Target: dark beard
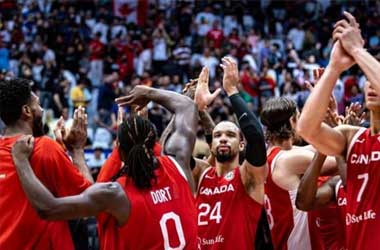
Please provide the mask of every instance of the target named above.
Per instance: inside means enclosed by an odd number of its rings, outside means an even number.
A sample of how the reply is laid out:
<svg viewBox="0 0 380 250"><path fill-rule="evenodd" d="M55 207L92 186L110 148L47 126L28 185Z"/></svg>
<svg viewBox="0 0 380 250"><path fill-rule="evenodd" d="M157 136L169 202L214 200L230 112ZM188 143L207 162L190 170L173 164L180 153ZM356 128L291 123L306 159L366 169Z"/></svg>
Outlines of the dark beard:
<svg viewBox="0 0 380 250"><path fill-rule="evenodd" d="M42 119L40 118L35 118L34 116L33 121L33 136L36 137L40 137L44 135L45 134L44 131L44 127L42 121Z"/></svg>
<svg viewBox="0 0 380 250"><path fill-rule="evenodd" d="M226 154L220 154L218 151L216 154L216 158L218 162L222 163L231 161L233 158L232 154L230 152Z"/></svg>

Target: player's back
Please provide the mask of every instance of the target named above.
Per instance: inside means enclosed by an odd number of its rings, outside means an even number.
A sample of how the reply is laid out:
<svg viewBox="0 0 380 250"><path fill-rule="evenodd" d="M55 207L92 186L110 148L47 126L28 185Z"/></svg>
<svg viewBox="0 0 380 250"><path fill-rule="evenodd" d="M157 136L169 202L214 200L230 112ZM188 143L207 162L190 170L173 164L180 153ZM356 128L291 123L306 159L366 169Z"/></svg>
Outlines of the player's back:
<svg viewBox="0 0 380 250"><path fill-rule="evenodd" d="M361 128L354 136L347 152L347 177L346 184L347 206L346 222L347 244L348 249L377 249L380 244L380 204L379 200L380 180L380 135L370 135L370 129Z"/></svg>
<svg viewBox="0 0 380 250"><path fill-rule="evenodd" d="M249 196L242 182L239 168L235 168L224 176L218 176L214 167L209 167L203 174L200 180L197 195L196 202L198 210L198 231L201 243L202 250L231 249L248 250L254 249L257 226L261 213L262 205L257 202Z"/></svg>
<svg viewBox="0 0 380 250"><path fill-rule="evenodd" d="M275 147L268 153L268 163L269 169L267 179L265 185L265 191L264 206L267 213L268 223L271 231L272 241L274 248L287 250L298 249L306 250L311 249L323 249L319 233L316 227L314 215L297 209L295 205L295 201L297 193L297 189L293 190L286 190L278 186L273 180L273 173L276 160L282 152L280 147Z"/></svg>
<svg viewBox="0 0 380 250"><path fill-rule="evenodd" d="M119 249L143 250L182 249L194 250L198 249L198 245L196 219L196 212L193 195L183 170L173 158L167 156L157 157L160 166L155 170L156 180L152 182L154 186L147 190L141 190L136 188L131 180L124 177L118 179L118 181L124 188L131 205L131 211L127 223L118 229L118 233ZM106 245L104 249L109 249Z"/></svg>
<svg viewBox="0 0 380 250"><path fill-rule="evenodd" d="M28 201L17 175L16 169L13 163L11 152L11 148L19 136L0 138L0 240L0 249L26 249L45 250L54 249L73 250L73 244L67 223L64 221L49 221L41 219ZM59 181L68 176L61 176L56 168L51 164L45 161L45 156L51 156L53 162L55 153L59 146L49 139L45 137L36 138L33 153L31 157L31 165L36 175L55 195L62 196L64 192L61 187L54 187L53 185L65 185ZM67 188L74 191L71 194L75 193L76 188L79 193L86 188L89 184L83 181L83 186ZM65 166L61 167L65 172Z"/></svg>
<svg viewBox="0 0 380 250"><path fill-rule="evenodd" d="M345 190L340 179L335 185L335 202L330 204L323 208L314 211L316 215L316 222L319 227L321 235L325 249L332 250L340 250L345 249L345 223L346 203Z"/></svg>

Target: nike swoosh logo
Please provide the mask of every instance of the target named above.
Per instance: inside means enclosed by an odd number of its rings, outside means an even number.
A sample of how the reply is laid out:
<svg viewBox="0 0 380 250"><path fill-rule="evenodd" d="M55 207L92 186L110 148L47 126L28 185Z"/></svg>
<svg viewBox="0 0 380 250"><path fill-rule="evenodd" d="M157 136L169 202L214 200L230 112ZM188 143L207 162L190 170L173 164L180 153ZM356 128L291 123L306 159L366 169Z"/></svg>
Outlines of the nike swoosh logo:
<svg viewBox="0 0 380 250"><path fill-rule="evenodd" d="M248 116L246 112L244 113L240 116L238 120L240 121L244 116Z"/></svg>

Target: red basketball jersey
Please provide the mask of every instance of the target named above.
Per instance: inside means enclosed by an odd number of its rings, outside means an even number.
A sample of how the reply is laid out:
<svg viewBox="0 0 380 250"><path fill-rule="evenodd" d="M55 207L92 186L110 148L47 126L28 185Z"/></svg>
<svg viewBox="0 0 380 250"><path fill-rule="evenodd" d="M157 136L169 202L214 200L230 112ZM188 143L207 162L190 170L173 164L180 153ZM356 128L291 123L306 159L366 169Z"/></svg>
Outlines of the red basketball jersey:
<svg viewBox="0 0 380 250"><path fill-rule="evenodd" d="M198 231L202 250L227 249L252 250L254 247L257 225L260 217L262 206L248 195L242 182L239 168L236 168L224 176L218 177L215 167L210 167L204 171L200 180L197 194L196 203L198 210Z"/></svg>
<svg viewBox="0 0 380 250"><path fill-rule="evenodd" d="M131 204L131 211L127 223L121 227L118 227L115 219L110 216L109 220L104 220L104 224L100 225L102 234L102 244L101 248L105 250L160 250L179 249L197 250L198 246L195 202L184 172L178 164L173 158L167 156L157 157L160 166L155 170L157 180L149 190L141 190L136 188L132 181L126 177L119 178L118 182L122 185Z"/></svg>
<svg viewBox="0 0 380 250"><path fill-rule="evenodd" d="M322 241L320 237L319 230L315 222L316 218L314 214L305 212L297 209L295 203L297 193L297 189L288 191L276 185L272 178L272 172L274 169L276 159L281 153L281 148L275 146L268 155L268 164L269 168L268 175L265 185L265 194L264 205L267 213L268 223L271 231L272 241L275 249L291 250L296 249L308 250L323 249Z"/></svg>
<svg viewBox="0 0 380 250"><path fill-rule="evenodd" d="M371 135L370 129L361 128L355 135L352 140L347 152L347 179L346 183L347 201L346 228L347 238L347 245L348 249L378 249L380 245L380 203L379 199L380 185L380 135Z"/></svg>
<svg viewBox="0 0 380 250"><path fill-rule="evenodd" d="M325 249L330 250L345 250L345 220L346 200L344 188L340 179L335 186L335 194L336 202L325 207L315 211L317 217L316 222L319 227L321 235Z"/></svg>

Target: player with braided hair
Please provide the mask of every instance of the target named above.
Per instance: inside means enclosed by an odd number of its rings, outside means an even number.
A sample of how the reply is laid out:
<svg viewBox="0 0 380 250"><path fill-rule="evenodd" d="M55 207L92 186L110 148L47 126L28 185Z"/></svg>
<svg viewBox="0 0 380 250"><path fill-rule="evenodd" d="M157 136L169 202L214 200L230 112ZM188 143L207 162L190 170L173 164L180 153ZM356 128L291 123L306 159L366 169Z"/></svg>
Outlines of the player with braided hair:
<svg viewBox="0 0 380 250"><path fill-rule="evenodd" d="M190 157L194 145L197 122L197 109L193 101L189 98L172 92L140 86L136 86L127 96L117 99L119 106L135 105L139 108L143 107L150 101L154 101L175 113L175 130L166 144L165 149L169 156L154 156L153 151L156 135L152 125L149 121L137 116L133 116L123 121L118 130L118 152L124 165L115 176L118 182L98 183L85 190L81 195L61 198L56 198L38 181L30 167L28 157L33 148L33 137L24 137L17 142L13 148L13 156L18 173L25 192L32 205L47 219L65 219L96 215L102 211L108 212L108 216L100 226L99 233L102 249L198 249L196 217L197 212L194 203L193 194L195 190L190 167ZM150 237L142 241L140 236L147 233Z"/></svg>

